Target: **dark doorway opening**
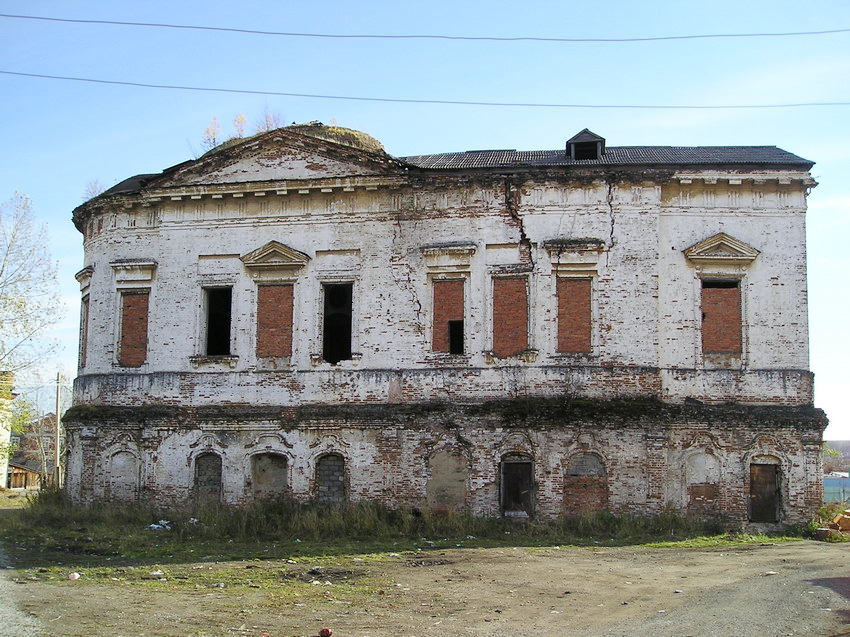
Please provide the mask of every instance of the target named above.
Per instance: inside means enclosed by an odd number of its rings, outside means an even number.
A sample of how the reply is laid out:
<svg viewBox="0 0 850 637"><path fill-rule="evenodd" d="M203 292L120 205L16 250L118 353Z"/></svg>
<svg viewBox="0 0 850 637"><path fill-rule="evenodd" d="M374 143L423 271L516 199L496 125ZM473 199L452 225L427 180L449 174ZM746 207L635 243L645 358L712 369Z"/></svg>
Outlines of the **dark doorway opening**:
<svg viewBox="0 0 850 637"><path fill-rule="evenodd" d="M464 352L464 320L452 320L448 321L449 339L449 354L462 355Z"/></svg>
<svg viewBox="0 0 850 637"><path fill-rule="evenodd" d="M779 465L771 464L750 464L750 522L777 522L779 507Z"/></svg>
<svg viewBox="0 0 850 637"><path fill-rule="evenodd" d="M518 456L512 456L504 459L501 466L501 506L503 515L510 517L530 517L533 512L533 469L531 459L526 457Z"/></svg>
<svg viewBox="0 0 850 637"><path fill-rule="evenodd" d="M324 284L324 291L323 354L323 359L331 364L335 364L342 360L351 359L352 329L352 294L353 284L349 283L341 284Z"/></svg>
<svg viewBox="0 0 850 637"><path fill-rule="evenodd" d="M223 288L210 288L206 289L207 301L207 335L206 352L207 356L230 355L230 348L232 288L227 287Z"/></svg>

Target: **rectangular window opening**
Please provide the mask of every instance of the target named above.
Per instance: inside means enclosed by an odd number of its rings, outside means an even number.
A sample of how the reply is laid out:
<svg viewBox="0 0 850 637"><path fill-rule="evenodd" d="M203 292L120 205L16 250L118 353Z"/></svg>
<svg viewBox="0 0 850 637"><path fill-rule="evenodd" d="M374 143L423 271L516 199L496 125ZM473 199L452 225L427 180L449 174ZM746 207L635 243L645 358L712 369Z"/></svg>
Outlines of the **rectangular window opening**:
<svg viewBox="0 0 850 637"><path fill-rule="evenodd" d="M702 280L702 287L705 289L733 289L739 287L739 280Z"/></svg>
<svg viewBox="0 0 850 637"><path fill-rule="evenodd" d="M79 365L82 369L86 364L86 360L88 341L89 304L89 296L82 297L80 323L80 340Z"/></svg>
<svg viewBox="0 0 850 637"><path fill-rule="evenodd" d="M206 356L225 356L231 354L231 334L232 288L227 286L220 288L206 288L207 313Z"/></svg>
<svg viewBox="0 0 850 637"><path fill-rule="evenodd" d="M464 352L464 320L452 320L448 322L449 354L462 355Z"/></svg>
<svg viewBox="0 0 850 637"><path fill-rule="evenodd" d="M348 360L352 358L352 315L353 283L343 283L341 284L324 284L323 358L327 363L336 364L342 360Z"/></svg>

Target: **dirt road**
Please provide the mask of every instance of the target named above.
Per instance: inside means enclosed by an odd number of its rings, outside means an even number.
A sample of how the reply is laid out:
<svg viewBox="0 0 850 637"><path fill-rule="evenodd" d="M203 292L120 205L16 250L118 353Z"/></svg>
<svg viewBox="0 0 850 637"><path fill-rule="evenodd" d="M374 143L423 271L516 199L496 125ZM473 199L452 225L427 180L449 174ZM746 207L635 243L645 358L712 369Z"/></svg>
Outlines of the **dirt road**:
<svg viewBox="0 0 850 637"><path fill-rule="evenodd" d="M281 575L281 589L228 584L225 588L189 587L192 570L211 566L187 565L152 586L121 581L30 581L21 574L13 592L19 607L37 616L48 635L262 635L316 635L320 627L331 626L335 636L435 635L553 636L570 635L733 635L737 637L785 635L850 635L850 544L826 544L807 541L704 549L622 547L614 548L544 548L462 549L398 555L375 561L344 558L335 567L353 582L360 578L369 584L359 588L334 583L334 566L318 576L318 595L308 596L286 589L284 582L290 571L310 568L307 563L294 565L279 561L216 564L233 572L248 568L259 578L265 568Z"/></svg>

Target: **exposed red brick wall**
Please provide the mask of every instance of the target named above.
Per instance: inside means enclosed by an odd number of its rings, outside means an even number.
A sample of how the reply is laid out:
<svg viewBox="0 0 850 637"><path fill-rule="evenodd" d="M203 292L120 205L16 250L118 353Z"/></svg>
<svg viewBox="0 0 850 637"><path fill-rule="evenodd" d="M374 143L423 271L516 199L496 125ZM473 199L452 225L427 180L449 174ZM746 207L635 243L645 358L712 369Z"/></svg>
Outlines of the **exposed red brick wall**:
<svg viewBox="0 0 850 637"><path fill-rule="evenodd" d="M719 492L718 485L714 483L705 483L701 484L691 484L687 486L688 504L688 508L706 512L716 512L717 501L719 500Z"/></svg>
<svg viewBox="0 0 850 637"><path fill-rule="evenodd" d="M704 353L740 353L742 349L740 288L724 288L702 287L702 345Z"/></svg>
<svg viewBox="0 0 850 637"><path fill-rule="evenodd" d="M516 355L528 348L528 305L527 282L525 278L495 278L493 282L493 354L500 358Z"/></svg>
<svg viewBox="0 0 850 637"><path fill-rule="evenodd" d="M565 476L564 483L564 515L578 515L584 513L593 513L608 509L608 489L606 476L587 475Z"/></svg>
<svg viewBox="0 0 850 637"><path fill-rule="evenodd" d="M449 332L448 321L464 320L464 280L458 280L433 281L433 323L432 350L436 352L449 352Z"/></svg>
<svg viewBox="0 0 850 637"><path fill-rule="evenodd" d="M281 357L290 356L292 351L293 309L293 284L284 285L262 285L258 287L257 344L256 352L258 357Z"/></svg>
<svg viewBox="0 0 850 637"><path fill-rule="evenodd" d="M121 339L119 350L119 362L122 366L133 367L141 366L145 361L147 356L149 291L122 292Z"/></svg>
<svg viewBox="0 0 850 637"><path fill-rule="evenodd" d="M558 315L557 331L558 339L558 352L566 352L579 353L591 351L591 279L558 278L557 283Z"/></svg>
<svg viewBox="0 0 850 637"><path fill-rule="evenodd" d="M80 339L79 362L80 367L85 366L86 360L88 333L89 301L89 296L84 296L81 304L80 327Z"/></svg>

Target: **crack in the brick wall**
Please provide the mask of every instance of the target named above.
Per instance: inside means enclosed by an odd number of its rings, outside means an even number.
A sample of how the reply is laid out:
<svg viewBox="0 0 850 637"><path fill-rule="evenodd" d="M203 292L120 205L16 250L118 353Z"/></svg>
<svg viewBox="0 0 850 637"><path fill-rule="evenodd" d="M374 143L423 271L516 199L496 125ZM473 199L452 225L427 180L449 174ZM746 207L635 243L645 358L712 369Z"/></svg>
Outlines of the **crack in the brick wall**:
<svg viewBox="0 0 850 637"><path fill-rule="evenodd" d="M513 185L510 179L505 179L505 208L511 218L516 223L520 236L520 244L521 248L520 253L521 259L529 262L533 270L535 266L532 249L532 244L526 232L523 219L519 213L519 206L521 195L519 188Z"/></svg>
<svg viewBox="0 0 850 637"><path fill-rule="evenodd" d="M609 263L610 252L615 244L615 219L613 203L613 191L614 185L611 177L610 176L606 178L607 184L606 202L608 207L610 223L609 241L606 251L606 268Z"/></svg>

